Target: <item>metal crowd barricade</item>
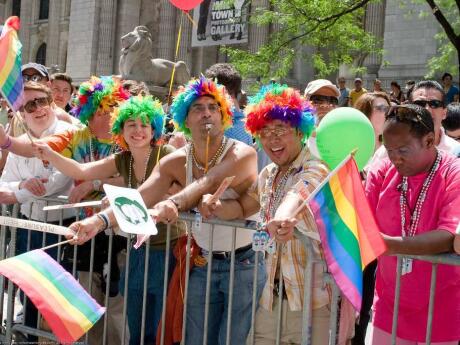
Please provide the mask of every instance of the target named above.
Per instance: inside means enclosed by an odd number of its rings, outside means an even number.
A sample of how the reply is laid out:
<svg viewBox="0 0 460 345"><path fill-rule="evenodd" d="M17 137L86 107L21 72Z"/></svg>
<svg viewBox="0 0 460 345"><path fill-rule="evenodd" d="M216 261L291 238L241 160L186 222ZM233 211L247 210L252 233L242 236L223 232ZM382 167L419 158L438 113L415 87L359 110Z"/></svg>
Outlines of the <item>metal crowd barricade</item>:
<svg viewBox="0 0 460 345"><path fill-rule="evenodd" d="M395 292L395 298L392 325L392 335L391 344L396 345L398 318L398 314L400 295L400 291L402 271L403 258L408 258L432 263L432 270L430 284L429 303L427 319L427 328L425 341L426 345L431 345L433 314L434 308L436 287L437 271L438 265L441 264L460 266L460 256L455 254L447 253L446 254L432 255L398 255L397 264L397 272Z"/></svg>
<svg viewBox="0 0 460 345"><path fill-rule="evenodd" d="M212 253L213 236L215 231L228 231L228 236L231 243L229 291L232 291L235 283L235 246L237 229L255 230L255 222L210 220L202 221L211 225L211 235L209 239L209 246L210 250L207 256L207 282L205 288L206 294L204 310L204 339L203 344L209 344L207 337L207 323L209 316L211 285L210 281L213 258ZM307 345L311 343L312 335L312 306L313 272L316 265L320 269L324 269L324 264L321 258L315 257L310 238L297 230L295 235L305 246L307 258L307 264L304 271L304 280L302 345ZM37 322L37 327L33 328L20 323L14 323L14 303L16 296L16 290L10 281L7 285L7 309L3 309L5 294L4 279L1 275L0 280L2 292L2 307L0 314L5 322L5 326L0 337L0 343L12 344L20 333L35 335L52 341L56 340L52 333L44 331L39 328L39 316ZM427 344L430 343L437 263L459 265L460 257L453 255L439 255L437 256L415 256L411 258L433 262L433 268L430 297L430 312L427 316L428 321L427 336ZM340 292L330 275L325 272L324 279L324 284L329 284L332 294L330 317L329 339L326 343L333 345L337 343L339 313L338 306L340 299ZM130 261L130 254L133 238L128 237L126 248L126 258L124 262L125 276L122 320L120 325L122 330L121 344L127 344L128 335L127 322L128 288ZM15 255L16 241L16 230L2 225L0 235L0 259ZM145 265L142 300L141 344L144 344L145 334L147 305L148 271L149 258L151 249L148 241L145 245ZM191 231L188 231L185 271L184 300L182 340L183 345L187 326L187 303L189 283L190 265ZM252 307L251 330L248 336L248 344L254 344L254 337L255 317L258 304L256 298L258 269L261 268L256 254L253 276ZM107 273L104 304L107 308L107 312L102 319L103 329L101 344L108 344L108 333L114 330L109 328L108 317L111 311L109 296L110 282L112 273L110 268ZM164 340L166 313L166 295L168 290L169 266L169 260L165 260L163 287L163 301L160 344L164 344ZM276 344L280 344L282 331L283 279L280 279L279 308L277 319L277 335ZM228 306L226 344L232 344L231 333L232 316L231 311L235 300L233 294L230 294ZM172 234L171 225L168 225L165 249L165 255L168 259L172 249L171 242ZM91 242L89 276L93 276L95 259L95 243L94 238ZM2 206L2 215L18 217L18 205L11 207ZM109 233L107 264L111 267L114 234ZM78 246L74 246L72 272L74 276L78 278L77 266ZM195 217L193 214L185 213L180 215L180 219L186 222L189 230ZM399 301L400 267L398 275L395 304L396 311ZM395 313L393 335L395 340L397 320L397 313ZM89 279L89 286L83 286L91 292L93 279ZM215 225L223 225L229 228L214 230ZM48 201L66 203L61 199L48 199ZM58 250L58 261L60 261L61 249ZM83 342L88 343L87 334ZM44 235L43 245L45 245L46 235ZM62 225L62 212L60 221Z"/></svg>

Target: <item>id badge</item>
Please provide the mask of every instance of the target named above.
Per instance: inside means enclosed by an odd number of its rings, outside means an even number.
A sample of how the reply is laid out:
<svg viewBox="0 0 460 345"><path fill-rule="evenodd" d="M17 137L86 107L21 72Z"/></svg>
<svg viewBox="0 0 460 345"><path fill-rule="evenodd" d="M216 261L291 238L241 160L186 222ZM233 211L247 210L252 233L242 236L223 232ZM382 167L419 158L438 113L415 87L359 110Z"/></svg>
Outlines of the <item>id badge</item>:
<svg viewBox="0 0 460 345"><path fill-rule="evenodd" d="M200 231L202 222L202 218L200 212L196 212L194 216L194 221L192 223L192 231L196 232Z"/></svg>
<svg viewBox="0 0 460 345"><path fill-rule="evenodd" d="M409 258L403 258L402 261L402 275L408 274L412 272L412 269L413 259Z"/></svg>

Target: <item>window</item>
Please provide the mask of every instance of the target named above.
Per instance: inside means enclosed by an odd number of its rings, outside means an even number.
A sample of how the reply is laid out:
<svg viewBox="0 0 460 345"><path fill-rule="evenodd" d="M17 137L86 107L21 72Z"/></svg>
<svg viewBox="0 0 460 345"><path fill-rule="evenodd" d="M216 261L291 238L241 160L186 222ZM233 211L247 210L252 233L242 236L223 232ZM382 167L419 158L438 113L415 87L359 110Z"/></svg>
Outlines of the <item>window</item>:
<svg viewBox="0 0 460 345"><path fill-rule="evenodd" d="M43 64L41 65L46 65L46 43L42 43L38 49L36 55L36 63Z"/></svg>
<svg viewBox="0 0 460 345"><path fill-rule="evenodd" d="M49 0L40 0L39 15L39 20L43 20L48 19L49 15Z"/></svg>
<svg viewBox="0 0 460 345"><path fill-rule="evenodd" d="M12 5L12 15L15 16L20 16L21 4L21 0L13 0Z"/></svg>

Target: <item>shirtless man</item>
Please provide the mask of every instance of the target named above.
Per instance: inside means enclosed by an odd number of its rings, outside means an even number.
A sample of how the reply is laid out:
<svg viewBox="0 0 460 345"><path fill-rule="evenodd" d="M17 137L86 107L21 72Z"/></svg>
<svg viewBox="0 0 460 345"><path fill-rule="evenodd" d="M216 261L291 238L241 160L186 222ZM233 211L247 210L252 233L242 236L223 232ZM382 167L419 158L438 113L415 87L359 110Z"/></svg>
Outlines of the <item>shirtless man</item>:
<svg viewBox="0 0 460 345"><path fill-rule="evenodd" d="M153 207L149 214L158 222L172 223L176 221L179 211L187 211L197 206L203 195L214 193L225 177L235 176L224 197L235 199L245 192L257 179L257 159L255 150L246 144L228 139L224 135L224 130L232 124L231 102L225 88L204 77L198 80L193 80L180 90L173 103L171 109L176 127L191 139L191 143L161 159L150 176L139 189L147 207ZM228 281L230 274L230 254L232 247L232 228L222 231L215 227L212 248L209 247L210 226L202 224L200 228L192 230L194 238L201 249L201 254L204 259L211 250L214 263L213 268L220 273L211 275L211 290L207 339L210 344L225 344L227 320L226 308L230 294ZM238 229L235 242L235 281L233 291L238 300L234 301L231 334L231 344L244 344L250 328L251 317L253 268L256 254L251 248L252 231ZM187 326L185 344L203 344L205 293L207 262L201 266L195 266L190 273L187 313ZM116 221L112 211L109 209L94 216L73 224L71 228L78 233L78 243L83 243L104 229L108 223L114 225ZM257 296L260 295L266 276L262 258L260 255ZM179 185L181 190L165 200L165 196L172 185Z"/></svg>

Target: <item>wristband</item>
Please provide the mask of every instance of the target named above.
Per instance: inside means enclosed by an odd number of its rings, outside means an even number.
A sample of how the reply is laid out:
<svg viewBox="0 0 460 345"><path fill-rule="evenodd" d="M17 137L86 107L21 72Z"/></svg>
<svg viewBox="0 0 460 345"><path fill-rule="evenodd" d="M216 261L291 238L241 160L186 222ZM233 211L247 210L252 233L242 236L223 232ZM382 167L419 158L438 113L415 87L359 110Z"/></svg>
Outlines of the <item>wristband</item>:
<svg viewBox="0 0 460 345"><path fill-rule="evenodd" d="M7 138L6 143L0 146L0 149L5 150L6 150L11 146L12 142L10 136L7 136Z"/></svg>
<svg viewBox="0 0 460 345"><path fill-rule="evenodd" d="M102 231L106 230L109 226L108 220L106 215L101 213L97 213L99 214L96 214L97 218L99 218L103 223L103 227L98 231Z"/></svg>
<svg viewBox="0 0 460 345"><path fill-rule="evenodd" d="M172 202L175 206L178 212L179 211L180 211L179 203L176 201L171 197L166 200L168 200Z"/></svg>

